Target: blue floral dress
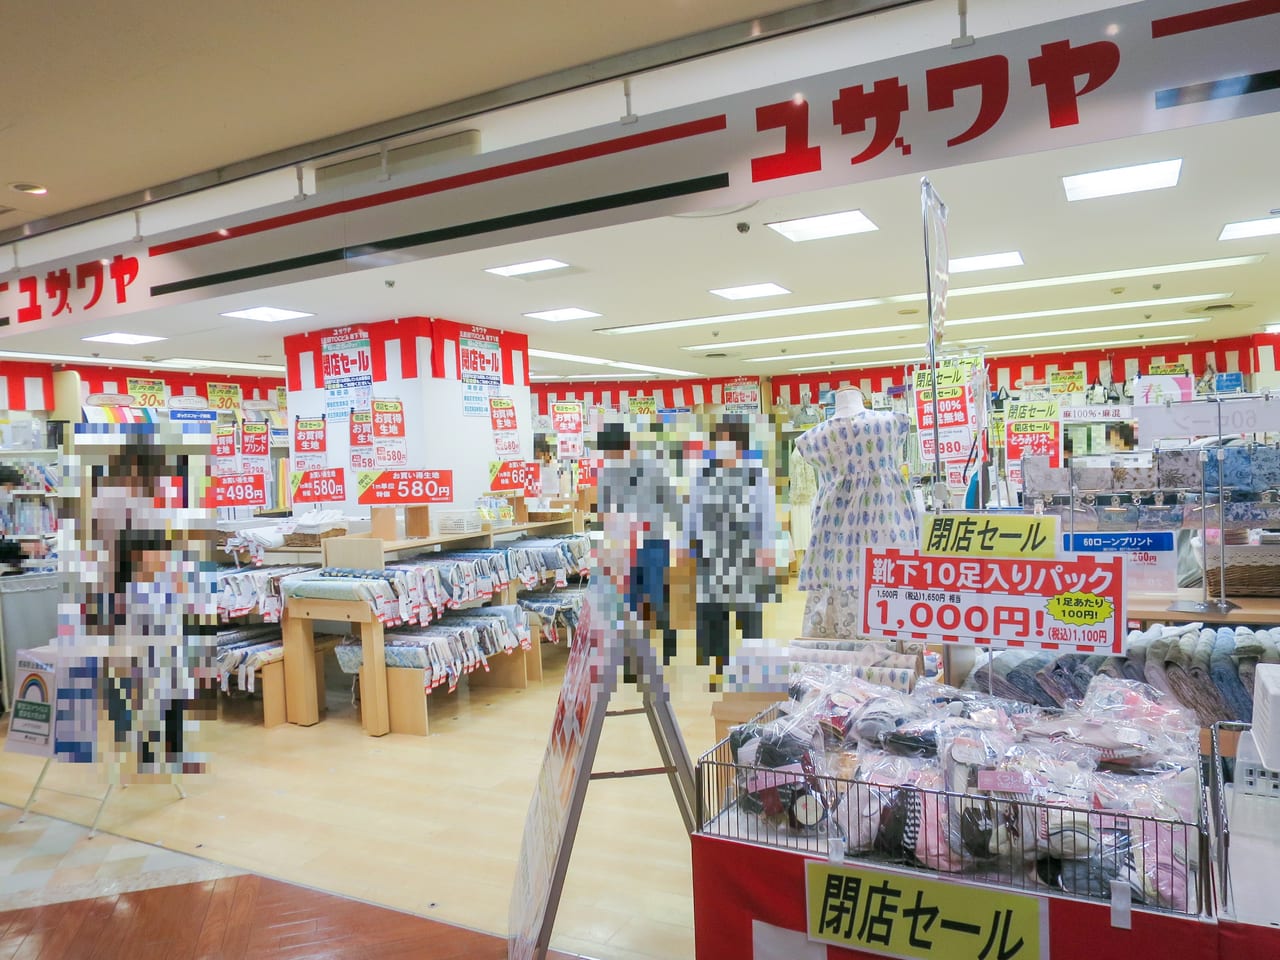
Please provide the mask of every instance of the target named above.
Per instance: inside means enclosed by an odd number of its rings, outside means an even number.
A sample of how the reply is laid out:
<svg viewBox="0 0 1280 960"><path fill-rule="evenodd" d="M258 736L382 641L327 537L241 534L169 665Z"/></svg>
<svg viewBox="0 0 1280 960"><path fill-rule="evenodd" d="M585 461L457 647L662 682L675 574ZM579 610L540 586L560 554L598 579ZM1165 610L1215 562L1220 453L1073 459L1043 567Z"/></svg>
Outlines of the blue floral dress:
<svg viewBox="0 0 1280 960"><path fill-rule="evenodd" d="M808 592L803 628L804 636L857 638L862 550L869 546L916 550L919 538L919 518L911 492L901 471L908 420L892 411L867 411L850 416L829 419L805 432L796 441L796 451L818 471L819 487L812 540L802 562L797 586Z"/></svg>

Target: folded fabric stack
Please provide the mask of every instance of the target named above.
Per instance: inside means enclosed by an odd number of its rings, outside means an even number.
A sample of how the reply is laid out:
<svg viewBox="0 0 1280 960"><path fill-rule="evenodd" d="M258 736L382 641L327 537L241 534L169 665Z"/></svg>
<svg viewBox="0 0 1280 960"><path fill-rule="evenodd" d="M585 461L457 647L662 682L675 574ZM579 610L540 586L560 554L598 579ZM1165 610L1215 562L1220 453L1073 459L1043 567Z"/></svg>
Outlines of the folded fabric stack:
<svg viewBox="0 0 1280 960"><path fill-rule="evenodd" d="M1109 898L1113 881L1128 882L1135 902L1182 912L1196 911L1201 815L1197 718L1149 685L1098 673L1070 709L1050 711L924 680L908 695L830 671L793 682L790 709L768 723L735 727L727 743L738 769L736 806L730 809L739 835L784 838L843 839L847 854L941 872L969 874L1022 888L1043 884L1077 896ZM1075 664L1067 663L1054 676L1075 686Z"/></svg>
<svg viewBox="0 0 1280 960"><path fill-rule="evenodd" d="M247 692L255 692L255 671L266 664L283 659L283 645L280 626L270 624L221 629L217 635L216 660L219 684L224 693L229 692L231 676L235 676L239 688Z"/></svg>
<svg viewBox="0 0 1280 960"><path fill-rule="evenodd" d="M384 636L385 661L388 668L416 668L424 670L424 691L429 692L440 685L447 685L449 692L455 690L462 676L478 669L489 671L489 657L530 647L530 637L527 613L517 605L479 608L462 614L453 613L428 626L400 627L387 631ZM350 674L358 673L363 663L363 649L360 639L350 638L334 648L341 670Z"/></svg>
<svg viewBox="0 0 1280 960"><path fill-rule="evenodd" d="M570 588L522 593L518 599L518 605L528 611L537 614L541 622L543 638L552 643L559 643L558 627L565 628L571 644L575 641L580 615L587 592L585 587Z"/></svg>
<svg viewBox="0 0 1280 960"><path fill-rule="evenodd" d="M219 618L224 620L259 612L267 622L278 622L281 613L282 602L281 582L284 578L316 569L313 565L284 565L246 568L242 567L223 567L218 572L218 595L217 602Z"/></svg>
<svg viewBox="0 0 1280 960"><path fill-rule="evenodd" d="M579 576L587 576L590 571L590 541L584 534L574 534L559 537L519 539L505 548L509 557L509 568L513 579L519 579L526 588L533 588L546 579L553 579L557 587L566 587L568 574L572 572Z"/></svg>

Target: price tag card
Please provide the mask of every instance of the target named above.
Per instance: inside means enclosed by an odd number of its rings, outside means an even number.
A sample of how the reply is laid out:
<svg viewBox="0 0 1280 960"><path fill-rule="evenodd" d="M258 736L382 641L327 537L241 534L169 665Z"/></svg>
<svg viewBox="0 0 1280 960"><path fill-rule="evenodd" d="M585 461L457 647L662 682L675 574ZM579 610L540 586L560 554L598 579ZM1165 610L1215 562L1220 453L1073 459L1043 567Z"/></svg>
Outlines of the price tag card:
<svg viewBox="0 0 1280 960"><path fill-rule="evenodd" d="M210 408L216 410L232 411L239 410L241 403L241 389L239 385L231 383L212 383L207 383L207 395Z"/></svg>
<svg viewBox="0 0 1280 960"><path fill-rule="evenodd" d="M133 401L133 406L143 408L159 409L166 406L166 388L164 380L129 377L127 381L127 391Z"/></svg>
<svg viewBox="0 0 1280 960"><path fill-rule="evenodd" d="M240 474L211 478L207 496L207 506L217 508L222 507L267 506L265 476L261 474Z"/></svg>
<svg viewBox="0 0 1280 960"><path fill-rule="evenodd" d="M489 470L490 480L489 489L494 492L515 491L525 491L532 479L537 479L540 464L514 460L507 461L490 461Z"/></svg>
<svg viewBox="0 0 1280 960"><path fill-rule="evenodd" d="M449 503L453 501L453 470L384 470L380 471L362 471L357 476L357 502L366 505L384 505Z"/></svg>
<svg viewBox="0 0 1280 960"><path fill-rule="evenodd" d="M346 500L345 472L344 468L328 468L318 470L296 471L290 473L290 481L293 503L340 502Z"/></svg>

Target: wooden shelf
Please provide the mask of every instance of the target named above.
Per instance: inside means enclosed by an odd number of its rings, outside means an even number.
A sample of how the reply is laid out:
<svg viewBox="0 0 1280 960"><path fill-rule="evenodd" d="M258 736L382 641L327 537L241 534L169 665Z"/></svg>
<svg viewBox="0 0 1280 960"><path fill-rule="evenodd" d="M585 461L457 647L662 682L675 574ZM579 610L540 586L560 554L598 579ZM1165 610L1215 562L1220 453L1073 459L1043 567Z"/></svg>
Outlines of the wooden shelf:
<svg viewBox="0 0 1280 960"><path fill-rule="evenodd" d="M39 449L17 450L0 449L0 459L34 459L55 458L61 455L62 451L50 448Z"/></svg>
<svg viewBox="0 0 1280 960"><path fill-rule="evenodd" d="M1238 608L1222 613L1212 610L1204 612L1170 611L1168 607L1172 601L1201 601L1203 597L1203 587L1180 588L1175 595L1164 597L1146 597L1129 599L1126 606L1126 619L1148 623L1185 623L1202 622L1207 624L1280 626L1280 598L1248 597L1228 597Z"/></svg>

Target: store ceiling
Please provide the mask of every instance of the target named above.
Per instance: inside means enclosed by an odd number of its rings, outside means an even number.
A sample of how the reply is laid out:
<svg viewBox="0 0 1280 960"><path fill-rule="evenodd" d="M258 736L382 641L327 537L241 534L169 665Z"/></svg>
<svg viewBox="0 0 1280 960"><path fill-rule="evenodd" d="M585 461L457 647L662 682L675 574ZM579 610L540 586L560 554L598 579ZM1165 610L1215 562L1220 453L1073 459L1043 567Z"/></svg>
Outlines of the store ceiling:
<svg viewBox="0 0 1280 960"><path fill-rule="evenodd" d="M924 288L917 176L768 200L745 210L702 217L669 217L359 273L134 315L126 319L6 339L5 348L82 355L91 347L124 363L178 357L281 363L283 334L405 315L428 315L529 333L532 348L689 371L698 375L777 374L805 368L884 364L920 357L925 340L923 298L831 312L741 321L630 335L601 335L603 328L851 300L919 295ZM971 343L995 351L1034 353L1111 341L1210 339L1252 333L1280 318L1280 237L1218 241L1224 223L1267 216L1280 202L1273 147L1280 141L1280 116L1266 116L939 171L931 178L949 206L951 255L968 256L1018 250L1026 265L954 276L952 289L1259 255L1260 262L952 297L947 344ZM1171 189L1067 203L1060 176L1176 157L1183 159L1180 183ZM793 244L764 226L766 222L858 208L881 228L876 232ZM263 304L312 312L313 318L273 324L220 318L219 312ZM573 269L517 280L484 273L485 268L545 257L570 263ZM792 291L789 295L733 303L711 295L709 289L758 282L775 282ZM114 329L168 336L166 342L131 348L84 344L78 338ZM735 341L902 325L911 329L769 345L721 347ZM605 378L627 370L536 358L531 366L537 374ZM524 318L523 313L571 306L601 313L600 318L554 323ZM957 320L1084 307L1081 312L962 325ZM884 347L873 353L801 358L797 354ZM1206 322L1161 327L1132 327L1199 317ZM1127 303L1175 298L1185 302L1125 307ZM1205 311L1205 306L1233 303L1233 310Z"/></svg>
<svg viewBox="0 0 1280 960"><path fill-rule="evenodd" d="M801 0L650 0L644 3L559 0L553 4L511 0L380 0L375 5L326 0L279 4L248 0L156 3L152 0L8 0L0 40L5 92L0 100L0 208L0 230L437 106L619 54L803 5ZM9 184L26 181L47 186L47 196L28 196L8 189Z"/></svg>

